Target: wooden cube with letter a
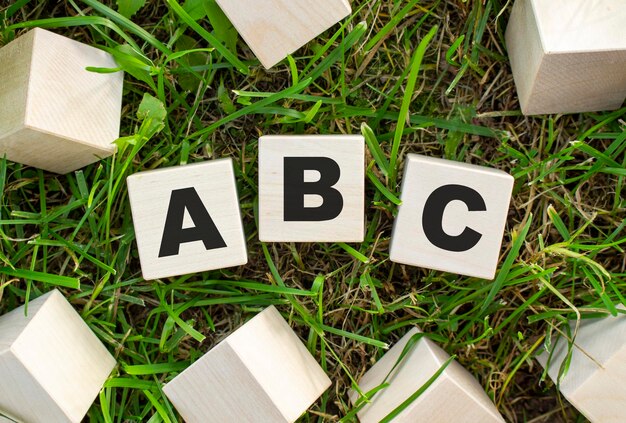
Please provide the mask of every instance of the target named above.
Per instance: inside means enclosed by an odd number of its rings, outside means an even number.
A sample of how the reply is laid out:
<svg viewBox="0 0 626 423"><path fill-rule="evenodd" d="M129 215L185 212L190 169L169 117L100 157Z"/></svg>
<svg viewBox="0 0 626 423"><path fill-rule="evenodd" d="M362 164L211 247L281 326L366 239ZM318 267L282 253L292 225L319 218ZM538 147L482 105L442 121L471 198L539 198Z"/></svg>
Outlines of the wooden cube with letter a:
<svg viewBox="0 0 626 423"><path fill-rule="evenodd" d="M294 423L317 399L331 385L331 381L302 342L275 308L271 306L250 320L166 385L163 391L187 423L261 422L282 423Z"/></svg>
<svg viewBox="0 0 626 423"><path fill-rule="evenodd" d="M612 110L621 107L626 97L626 7L626 2L618 0L515 0L506 33L506 42L522 112L527 115L588 112L593 111Z"/></svg>
<svg viewBox="0 0 626 423"><path fill-rule="evenodd" d="M115 360L60 292L55 290L28 303L27 315L23 306L0 317L0 414L20 422L33 422L76 423L81 422L116 364Z"/></svg>
<svg viewBox="0 0 626 423"><path fill-rule="evenodd" d="M568 401L592 422L611 423L625 422L626 386L624 382L626 378L626 317L622 306L621 313L615 316L586 319L582 320L571 351L571 360L559 383L559 389ZM565 365L570 339L565 336L556 336L548 350L537 357L541 365L548 370L549 376L556 384L559 380L560 370ZM567 335L574 334L576 322L571 320Z"/></svg>
<svg viewBox="0 0 626 423"><path fill-rule="evenodd" d="M493 280L496 270L514 181L513 177L499 170L441 159L409 154L406 160L401 196L402 204L399 208L392 235L390 257L393 262Z"/></svg>
<svg viewBox="0 0 626 423"><path fill-rule="evenodd" d="M262 136L259 143L259 239L266 242L362 242L364 235L364 138L360 136Z"/></svg>
<svg viewBox="0 0 626 423"><path fill-rule="evenodd" d="M351 10L348 0L216 0L217 2L251 49L267 69L271 67L350 14Z"/></svg>
<svg viewBox="0 0 626 423"><path fill-rule="evenodd" d="M242 265L247 263L247 251L240 211L232 159L223 159L138 173L128 177L127 181L137 243L143 276L149 280Z"/></svg>
<svg viewBox="0 0 626 423"><path fill-rule="evenodd" d="M360 423L379 423L402 405L407 404L391 421L395 423L420 423L443 422L466 423L500 423L504 421L494 404L474 377L456 361L449 361L450 356L432 341L421 334L418 328L413 328L368 371L363 376L359 382L359 387L362 392L366 393L388 382L388 386L377 392L368 404L360 409L358 415ZM350 391L350 400L355 405L360 397L356 391ZM432 383L415 399L410 398L432 379Z"/></svg>
<svg viewBox="0 0 626 423"><path fill-rule="evenodd" d="M123 83L123 72L101 73L89 71L88 67L116 69L117 65L112 56L104 51L42 29L36 28L0 49L0 157L6 154L7 159L61 174L75 170L113 154L116 148L114 142L119 136Z"/></svg>

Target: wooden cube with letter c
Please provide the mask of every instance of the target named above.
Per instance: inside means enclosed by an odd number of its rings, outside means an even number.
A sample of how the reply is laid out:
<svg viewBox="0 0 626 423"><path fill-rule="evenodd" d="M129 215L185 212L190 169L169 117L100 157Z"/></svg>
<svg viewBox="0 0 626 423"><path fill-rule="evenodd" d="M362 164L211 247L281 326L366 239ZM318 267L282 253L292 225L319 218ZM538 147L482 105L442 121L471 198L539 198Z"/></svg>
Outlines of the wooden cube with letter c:
<svg viewBox="0 0 626 423"><path fill-rule="evenodd" d="M493 280L496 271L514 180L512 176L499 170L441 159L409 154L406 160L401 197L402 201L394 226L391 243L390 258L393 262Z"/></svg>
<svg viewBox="0 0 626 423"><path fill-rule="evenodd" d="M222 159L188 165L137 173L127 179L128 188L143 277L150 280L247 264L247 252L233 168L232 159Z"/></svg>
<svg viewBox="0 0 626 423"><path fill-rule="evenodd" d="M364 237L364 138L360 136L263 136L259 141L259 239L266 242L361 242Z"/></svg>

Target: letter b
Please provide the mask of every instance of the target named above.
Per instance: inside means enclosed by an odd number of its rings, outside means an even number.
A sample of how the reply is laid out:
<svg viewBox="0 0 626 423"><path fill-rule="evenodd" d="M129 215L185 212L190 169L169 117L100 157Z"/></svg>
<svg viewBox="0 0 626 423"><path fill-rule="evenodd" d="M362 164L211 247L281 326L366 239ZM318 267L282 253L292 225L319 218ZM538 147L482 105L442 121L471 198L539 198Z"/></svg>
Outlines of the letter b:
<svg viewBox="0 0 626 423"><path fill-rule="evenodd" d="M284 157L284 221L326 221L331 220L339 216L343 209L343 198L340 192L332 187L340 180L341 172L339 166L335 161L327 157ZM323 200L322 206L314 207L304 207L305 195L319 195ZM320 173L320 179L316 182L304 182L305 170L314 170Z"/></svg>

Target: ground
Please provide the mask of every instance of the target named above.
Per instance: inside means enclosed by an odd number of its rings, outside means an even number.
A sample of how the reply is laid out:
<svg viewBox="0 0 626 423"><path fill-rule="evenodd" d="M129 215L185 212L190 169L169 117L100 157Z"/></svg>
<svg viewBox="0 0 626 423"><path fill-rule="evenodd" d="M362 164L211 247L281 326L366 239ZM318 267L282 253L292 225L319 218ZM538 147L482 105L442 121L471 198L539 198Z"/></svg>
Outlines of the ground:
<svg viewBox="0 0 626 423"><path fill-rule="evenodd" d="M6 161L0 162L0 185L2 189L0 312L6 312L61 283L52 274L80 279L80 286L59 287L120 363L86 418L93 422L176 421L178 417L159 389L167 381L253 315L271 303L277 306L330 376L334 384L300 421L338 421L349 413L347 390L384 352L383 343L392 344L416 324L475 375L509 422L586 421L560 395L532 358L567 317L610 309L622 302L626 284L624 176L626 140L624 108L615 112L527 117L520 112L503 37L512 1L489 0L381 1L352 1L353 15L272 69L266 71L207 0L188 1L182 9L176 1L5 1L0 1L0 46L34 26L43 26L80 41L110 48L127 73L119 154L75 173L56 175ZM503 169L517 178L495 282L390 263L387 255L405 154L417 153ZM223 157L234 158L250 262L242 267L149 282L141 279L125 180L133 172ZM255 216L257 201L257 139L262 134L363 134L370 135L366 196L367 238L362 244L263 244L258 241ZM163 123L157 106L147 114L136 113L146 93L164 103L167 113ZM382 172L388 160L399 176ZM226 47L207 52L216 45L213 33ZM223 48L237 54L226 60Z"/></svg>

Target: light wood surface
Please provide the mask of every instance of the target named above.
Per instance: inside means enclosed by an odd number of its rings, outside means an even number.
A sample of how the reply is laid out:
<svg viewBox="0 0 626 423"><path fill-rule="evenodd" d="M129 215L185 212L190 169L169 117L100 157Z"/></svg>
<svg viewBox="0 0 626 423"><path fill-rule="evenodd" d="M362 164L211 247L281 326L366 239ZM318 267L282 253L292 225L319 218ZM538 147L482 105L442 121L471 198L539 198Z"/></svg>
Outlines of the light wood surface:
<svg viewBox="0 0 626 423"><path fill-rule="evenodd" d="M247 251L240 211L232 160L228 158L132 174L127 179L128 189L143 277L148 280L175 276L247 264ZM173 191L193 187L227 247L207 249L202 241L180 243L179 254L159 257L168 210ZM186 209L184 227L187 228L205 224L205 222L193 222Z"/></svg>
<svg viewBox="0 0 626 423"><path fill-rule="evenodd" d="M55 290L29 303L27 317L22 306L0 317L0 413L22 422L80 422L87 412L116 364L115 360L59 291Z"/></svg>
<svg viewBox="0 0 626 423"><path fill-rule="evenodd" d="M36 28L0 49L0 102L3 106L0 115L0 152L10 160L58 173L67 173L115 153L114 142L119 136L123 82L123 72L103 74L87 71L86 67L117 68L111 54L43 29Z"/></svg>
<svg viewBox="0 0 626 423"><path fill-rule="evenodd" d="M626 14L626 2L614 0L515 0L506 34L506 41L519 98L523 113L529 115L556 113L572 113L618 109L626 98Z"/></svg>
<svg viewBox="0 0 626 423"><path fill-rule="evenodd" d="M360 136L262 136L259 141L259 239L266 242L363 242L365 226L364 193L365 186L364 173L364 138ZM343 207L340 214L331 220L315 221L285 221L284 202L285 171L284 162L286 157L326 157L335 161L340 170L339 180L332 187L340 193L343 200ZM318 207L324 202L320 195L304 195L304 207ZM304 173L305 182L320 181L320 173L312 170L310 174Z"/></svg>
<svg viewBox="0 0 626 423"><path fill-rule="evenodd" d="M505 172L490 168L423 156L409 154L406 158L401 197L402 201L393 228L390 251L390 259L398 263L489 279L494 278L498 262L514 179ZM446 207L441 222L443 231L450 236L458 236L468 228L481 234L480 240L471 249L464 251L448 251L433 244L425 234L424 209L427 201L436 190L446 185L459 185L470 188L480 194L486 207L486 211L468 211L468 206L461 201L452 201Z"/></svg>
<svg viewBox="0 0 626 423"><path fill-rule="evenodd" d="M416 327L410 331L373 366L359 381L359 388L364 392L370 391L383 383L389 373L389 386L380 391L373 397L372 401L360 410L358 415L360 423L378 423L417 391L442 367L449 357L443 350L426 337L421 338L405 356L400 364L391 372L411 338L420 332ZM472 423L505 422L496 408L478 382L457 361L452 361L434 383L396 417L393 421L397 423L441 422ZM350 400L354 405L359 397L357 391L350 391Z"/></svg>
<svg viewBox="0 0 626 423"><path fill-rule="evenodd" d="M626 387L623 382L626 378L626 315L620 314L616 317L586 319L582 321L576 337L569 369L560 382L559 388L564 397L592 422L605 423L615 423L624 422L624 406L626 402ZM559 370L566 357L569 341L566 337L557 337L550 348L553 352L548 369L549 376L556 383L558 382ZM544 368L548 365L549 352L545 351L536 358ZM570 323L571 334L574 333L575 322Z"/></svg>
<svg viewBox="0 0 626 423"><path fill-rule="evenodd" d="M273 422L294 422L331 384L330 380L297 336L275 308L271 306L256 316L232 334L165 386L163 391L187 423L211 423L236 422L240 423Z"/></svg>
<svg viewBox="0 0 626 423"><path fill-rule="evenodd" d="M217 0L218 4L222 9L251 49L266 68L270 68L350 14L351 10L348 0Z"/></svg>

